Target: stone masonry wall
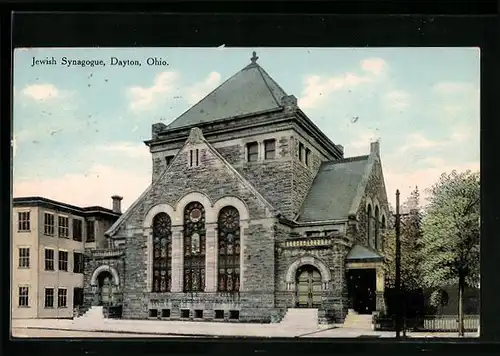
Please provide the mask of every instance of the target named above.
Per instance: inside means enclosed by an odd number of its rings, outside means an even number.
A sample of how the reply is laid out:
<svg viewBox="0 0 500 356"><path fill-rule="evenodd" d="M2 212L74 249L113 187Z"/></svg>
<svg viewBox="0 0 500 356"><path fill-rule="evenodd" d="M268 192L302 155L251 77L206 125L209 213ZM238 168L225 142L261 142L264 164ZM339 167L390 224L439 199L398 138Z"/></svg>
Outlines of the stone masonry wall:
<svg viewBox="0 0 500 356"><path fill-rule="evenodd" d="M126 273L126 281L124 287L124 298L123 317L143 319L147 316L150 294L147 288L147 258L146 253L147 243L143 229L143 220L148 211L154 206L161 203L165 203L175 207L178 200L183 196L191 192L195 191L205 194L213 202L223 197L235 196L241 199L248 207L250 218L248 229L248 236L244 242L243 284L246 292L240 292L241 305L246 304L249 308L241 310L240 319L251 321L264 312L256 310L258 305L263 305L269 310L264 313L270 314L273 304L274 277L268 272L274 270L274 237L271 222L267 219L266 206L254 194L251 190L242 184L226 166L209 150L200 146L200 167L188 167L188 148L179 154L172 164L172 170L166 173L158 183L131 212L118 234L126 236L126 246L125 259L127 264ZM266 301L264 304L252 303L259 298ZM252 310L254 304L256 309Z"/></svg>
<svg viewBox="0 0 500 356"><path fill-rule="evenodd" d="M368 245L367 236L367 219L366 206L368 198L374 203L378 200L380 212L380 221L384 212L388 222L388 211L389 211L387 198L383 181L382 171L380 162L378 160L374 163L372 171L368 179L364 195L361 200L357 213L357 218L358 222L357 227L357 235L355 239L356 243L364 245ZM383 241L380 240L380 246L383 246ZM375 208L375 204L372 208L374 214ZM384 235L380 234L380 238Z"/></svg>
<svg viewBox="0 0 500 356"><path fill-rule="evenodd" d="M303 203L308 193L320 166L322 161L318 152L306 143L306 141L298 138L298 136L293 138L293 147L292 152L293 156L292 181L292 194L291 211L294 216L299 213ZM311 149L311 156L310 154L308 165L300 161L299 154L299 143L305 144L305 148Z"/></svg>

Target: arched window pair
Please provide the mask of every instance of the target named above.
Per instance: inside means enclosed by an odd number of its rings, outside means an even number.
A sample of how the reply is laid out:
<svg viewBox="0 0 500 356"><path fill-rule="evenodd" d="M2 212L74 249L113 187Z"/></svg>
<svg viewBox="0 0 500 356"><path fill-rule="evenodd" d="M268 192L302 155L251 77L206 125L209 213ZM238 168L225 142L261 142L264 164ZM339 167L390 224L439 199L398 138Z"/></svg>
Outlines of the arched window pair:
<svg viewBox="0 0 500 356"><path fill-rule="evenodd" d="M205 210L202 204L198 202L192 202L185 207L184 214L184 244L183 249L184 257L183 292L200 292L205 290L206 233L205 224ZM227 206L220 210L218 218L218 278L217 285L220 292L239 292L240 276L240 217L237 209L231 206ZM153 220L153 292L169 292L171 288L171 258L172 254L171 243L171 218L165 213L158 213Z"/></svg>
<svg viewBox="0 0 500 356"><path fill-rule="evenodd" d="M378 205L375 208L374 214L370 203L367 208L367 241L370 246L377 249L381 249L380 232L380 228L385 229L385 216L382 216L382 221L380 218L380 213Z"/></svg>

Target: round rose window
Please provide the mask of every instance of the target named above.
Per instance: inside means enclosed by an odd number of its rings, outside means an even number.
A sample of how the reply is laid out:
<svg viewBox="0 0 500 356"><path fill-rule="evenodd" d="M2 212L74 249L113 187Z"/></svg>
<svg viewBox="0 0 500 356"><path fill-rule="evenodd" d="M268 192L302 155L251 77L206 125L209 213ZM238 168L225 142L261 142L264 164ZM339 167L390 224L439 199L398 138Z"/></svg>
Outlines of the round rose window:
<svg viewBox="0 0 500 356"><path fill-rule="evenodd" d="M190 214L190 220L193 222L198 222L200 219L202 215L202 213L200 209L193 209Z"/></svg>

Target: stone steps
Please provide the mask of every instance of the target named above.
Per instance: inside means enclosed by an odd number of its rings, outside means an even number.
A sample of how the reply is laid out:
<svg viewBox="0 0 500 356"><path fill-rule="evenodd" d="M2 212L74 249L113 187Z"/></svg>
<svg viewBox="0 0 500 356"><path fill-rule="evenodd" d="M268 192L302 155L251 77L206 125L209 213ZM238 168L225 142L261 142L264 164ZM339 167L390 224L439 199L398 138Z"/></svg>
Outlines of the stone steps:
<svg viewBox="0 0 500 356"><path fill-rule="evenodd" d="M104 319L103 307L101 306L92 306L89 310L82 315L75 319L76 320L84 321L87 320L100 320Z"/></svg>
<svg viewBox="0 0 500 356"><path fill-rule="evenodd" d="M346 317L343 324L343 328L359 329L368 330L372 330L372 315L370 314L367 315L363 314L358 314L349 312Z"/></svg>
<svg viewBox="0 0 500 356"><path fill-rule="evenodd" d="M286 327L309 328L318 328L318 309L294 308L289 308L286 313L284 317L279 324Z"/></svg>

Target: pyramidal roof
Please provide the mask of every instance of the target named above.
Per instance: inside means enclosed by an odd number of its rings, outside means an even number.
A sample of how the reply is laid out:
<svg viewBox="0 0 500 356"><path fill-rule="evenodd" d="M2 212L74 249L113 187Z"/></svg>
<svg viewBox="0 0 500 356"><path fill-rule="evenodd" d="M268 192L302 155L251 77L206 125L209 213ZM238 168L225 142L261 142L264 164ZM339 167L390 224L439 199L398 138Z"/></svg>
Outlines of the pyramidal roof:
<svg viewBox="0 0 500 356"><path fill-rule="evenodd" d="M218 87L167 126L167 129L174 129L208 122L216 120L260 112L278 108L281 106L281 99L287 95L284 91L267 73L262 67L257 64L257 57L255 52L252 53L251 63L224 82Z"/></svg>

